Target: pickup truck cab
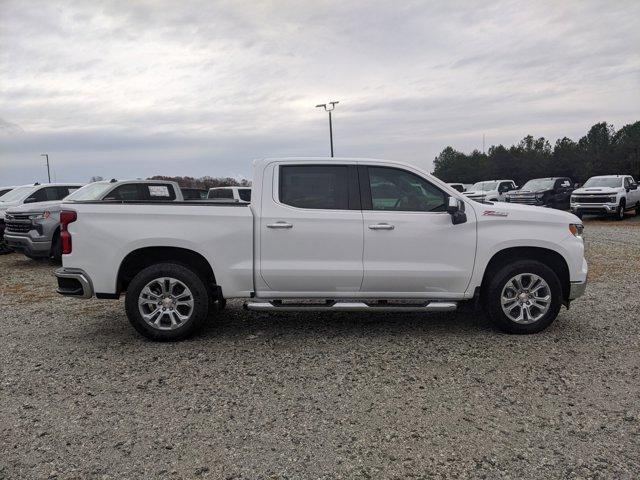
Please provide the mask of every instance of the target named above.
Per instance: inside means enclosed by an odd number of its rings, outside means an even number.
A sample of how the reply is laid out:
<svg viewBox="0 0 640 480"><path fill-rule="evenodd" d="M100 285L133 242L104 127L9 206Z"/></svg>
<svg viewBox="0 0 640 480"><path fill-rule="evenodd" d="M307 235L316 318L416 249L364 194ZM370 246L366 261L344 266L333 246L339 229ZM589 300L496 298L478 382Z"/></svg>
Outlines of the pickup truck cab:
<svg viewBox="0 0 640 480"><path fill-rule="evenodd" d="M43 184L35 183L35 184L16 187L9 192L3 195L0 199L0 254L5 253L9 253L13 250L8 246L4 237L6 212L10 208L25 204L36 204L54 200L60 200L83 186L82 184L73 184L59 183Z"/></svg>
<svg viewBox="0 0 640 480"><path fill-rule="evenodd" d="M570 196L574 189L574 185L571 179L567 177L552 177L548 178L540 178L527 181L519 190L509 191L505 197L505 201L515 203L553 208L564 210L569 210Z"/></svg>
<svg viewBox="0 0 640 480"><path fill-rule="evenodd" d="M464 193L467 197L478 202L498 202L504 201L506 192L517 188L515 182L512 180L490 180L476 183L466 191Z"/></svg>
<svg viewBox="0 0 640 480"><path fill-rule="evenodd" d="M247 187L216 187L210 189L208 195L208 199L229 200L234 200L238 202L251 202L251 188Z"/></svg>
<svg viewBox="0 0 640 480"><path fill-rule="evenodd" d="M118 181L114 180L94 182L77 190L63 200L34 203L30 203L8 209L5 216L5 243L14 250L21 252L29 258L52 258L59 261L61 257L60 228L60 212L64 207L64 201L69 200L86 201L90 200L127 201L182 201L182 195L176 182L155 180L150 181L142 180Z"/></svg>
<svg viewBox="0 0 640 480"><path fill-rule="evenodd" d="M154 340L179 340L193 333L228 298L243 298L247 309L261 311L405 311L436 312L455 310L460 303L473 300L483 305L496 324L508 332L531 333L543 330L556 318L560 308L584 293L587 272L580 220L570 213L518 205L477 203L420 169L404 163L378 160L297 158L257 160L255 164L252 203L173 202L124 205L100 201L70 201L61 214L64 266L56 272L59 293L80 298L117 298L126 291L125 309L135 330Z"/></svg>

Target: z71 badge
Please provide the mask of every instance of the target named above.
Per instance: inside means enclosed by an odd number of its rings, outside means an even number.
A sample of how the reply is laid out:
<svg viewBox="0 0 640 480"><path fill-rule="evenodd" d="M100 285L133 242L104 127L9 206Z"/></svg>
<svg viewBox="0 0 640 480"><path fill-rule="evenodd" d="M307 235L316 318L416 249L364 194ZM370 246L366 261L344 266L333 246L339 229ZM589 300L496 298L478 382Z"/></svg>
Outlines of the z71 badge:
<svg viewBox="0 0 640 480"><path fill-rule="evenodd" d="M483 212L483 216L490 216L507 217L509 212L490 210L486 210Z"/></svg>

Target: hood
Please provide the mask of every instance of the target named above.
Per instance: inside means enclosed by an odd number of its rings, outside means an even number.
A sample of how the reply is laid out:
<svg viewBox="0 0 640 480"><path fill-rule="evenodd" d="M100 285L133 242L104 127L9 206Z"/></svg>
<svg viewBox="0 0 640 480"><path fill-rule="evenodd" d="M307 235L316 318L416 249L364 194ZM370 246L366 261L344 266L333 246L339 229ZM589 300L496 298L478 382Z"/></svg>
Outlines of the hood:
<svg viewBox="0 0 640 480"><path fill-rule="evenodd" d="M5 217L5 213L8 209L12 207L20 204L20 201L14 201L10 202L0 202L0 219L4 219Z"/></svg>
<svg viewBox="0 0 640 480"><path fill-rule="evenodd" d="M542 208L537 206L500 202L485 205L476 203L473 207L477 214L479 221L495 219L501 219L515 221L546 223L555 223L565 225L572 223L582 223L581 219L570 213L556 209Z"/></svg>
<svg viewBox="0 0 640 480"><path fill-rule="evenodd" d="M613 188L611 187L585 187L574 190L572 193L575 194L596 194L600 193L605 194L612 194L617 193L622 190L622 187Z"/></svg>
<svg viewBox="0 0 640 480"><path fill-rule="evenodd" d="M23 204L15 206L9 208L8 213L12 213L19 214L41 212L45 210L57 210L61 208L62 201L56 200L58 201L49 201L45 202L31 203Z"/></svg>

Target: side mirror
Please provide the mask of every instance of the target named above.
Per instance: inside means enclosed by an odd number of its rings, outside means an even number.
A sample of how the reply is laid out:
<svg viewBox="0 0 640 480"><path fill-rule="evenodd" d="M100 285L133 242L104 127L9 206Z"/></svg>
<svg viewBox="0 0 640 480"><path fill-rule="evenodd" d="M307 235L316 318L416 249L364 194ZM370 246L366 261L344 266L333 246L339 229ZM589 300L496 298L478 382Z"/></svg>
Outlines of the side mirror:
<svg viewBox="0 0 640 480"><path fill-rule="evenodd" d="M580 183L574 183L574 184L573 188L576 189L580 188Z"/></svg>
<svg viewBox="0 0 640 480"><path fill-rule="evenodd" d="M637 190L638 186L639 185L634 183L630 185L630 189L633 190Z"/></svg>
<svg viewBox="0 0 640 480"><path fill-rule="evenodd" d="M446 211L450 214L452 219L452 223L455 225L467 222L466 212L465 214L464 210L464 205L461 201L454 197L449 197Z"/></svg>
<svg viewBox="0 0 640 480"><path fill-rule="evenodd" d="M27 203L36 203L37 199L34 197L30 197L24 200L25 205Z"/></svg>

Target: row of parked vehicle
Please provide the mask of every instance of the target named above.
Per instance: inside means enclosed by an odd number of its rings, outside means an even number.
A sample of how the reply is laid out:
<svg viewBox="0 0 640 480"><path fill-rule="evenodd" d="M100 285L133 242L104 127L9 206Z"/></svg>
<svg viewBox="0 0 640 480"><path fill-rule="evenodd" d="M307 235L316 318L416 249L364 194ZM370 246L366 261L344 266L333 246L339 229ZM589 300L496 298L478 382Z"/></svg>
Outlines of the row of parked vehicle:
<svg viewBox="0 0 640 480"><path fill-rule="evenodd" d="M119 181L114 179L109 181L99 181L85 185L76 183L35 184L0 188L0 254L18 250L30 258L52 258L59 261L62 254L62 242L60 233L60 213L63 208L63 201L164 202L184 202L214 199L218 201L249 202L251 198L251 189L247 187L219 187L210 189L182 188L175 182L154 180L150 181L141 180Z"/></svg>
<svg viewBox="0 0 640 480"><path fill-rule="evenodd" d="M531 179L519 189L514 181L508 179L483 181L470 185L455 183L448 184L473 200L481 202L507 202L546 207L570 211L580 218L585 214L604 215L611 215L621 220L625 217L626 211L635 210L635 214L640 215L640 191L637 183L631 175L605 175L591 177L581 186L567 177L555 177Z"/></svg>

